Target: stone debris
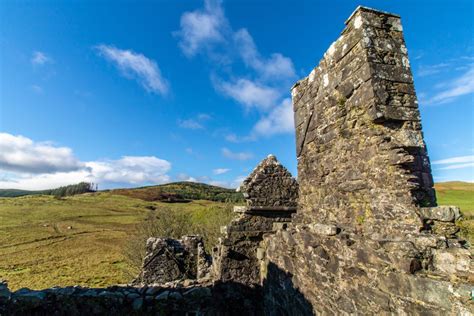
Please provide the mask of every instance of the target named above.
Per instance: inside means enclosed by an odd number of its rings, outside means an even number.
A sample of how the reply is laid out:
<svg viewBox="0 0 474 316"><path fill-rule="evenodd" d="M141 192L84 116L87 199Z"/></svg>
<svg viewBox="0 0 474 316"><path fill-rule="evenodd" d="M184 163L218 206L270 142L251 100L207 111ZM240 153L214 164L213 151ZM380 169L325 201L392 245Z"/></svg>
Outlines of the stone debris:
<svg viewBox="0 0 474 316"><path fill-rule="evenodd" d="M333 236L337 234L337 228L335 225L331 225L316 223L312 224L309 224L309 226L312 232L313 232L320 235Z"/></svg>
<svg viewBox="0 0 474 316"><path fill-rule="evenodd" d="M232 315L236 314L249 315L261 315L261 309L259 309L260 293L255 289L246 288L237 284L226 284L211 282L204 282L187 287L181 284L162 285L155 287L140 288L129 286L114 286L107 288L85 288L81 287L53 288L38 291L26 289L10 292L6 283L0 283L0 315L83 315L87 314L98 315L220 315Z"/></svg>

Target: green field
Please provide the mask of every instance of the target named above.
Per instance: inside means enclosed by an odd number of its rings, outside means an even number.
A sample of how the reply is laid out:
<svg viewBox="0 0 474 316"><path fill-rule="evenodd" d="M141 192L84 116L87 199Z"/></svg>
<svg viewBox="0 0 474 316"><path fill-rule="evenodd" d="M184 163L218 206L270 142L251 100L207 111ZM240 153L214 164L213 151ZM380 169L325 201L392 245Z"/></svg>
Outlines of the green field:
<svg viewBox="0 0 474 316"><path fill-rule="evenodd" d="M62 198L41 195L10 198L0 198L0 279L8 280L11 289L26 287L34 289L56 286L78 285L96 287L129 282L136 271L126 256L130 243L143 221L152 214L163 212L173 214L175 234L188 233L198 233L207 235L208 246L214 242L219 234L219 227L228 223L233 215L228 204L205 200L194 200L188 203L165 203L158 201L147 201L129 196L132 194L122 192L118 195L111 192L91 193ZM437 194L439 204L460 206L465 219L460 222L462 236L474 244L474 184L457 182L436 184Z"/></svg>
<svg viewBox="0 0 474 316"><path fill-rule="evenodd" d="M218 235L219 226L227 223L232 215L227 206L222 203L202 200L192 201L188 203L173 203L149 202L120 195L113 195L109 193L91 193L59 199L42 195L0 199L0 279L8 280L11 289L26 287L36 289L54 286L79 285L96 287L130 282L134 271L126 259L125 254L128 241L136 231L136 225L143 221L152 212L166 211L180 213L198 226L205 227L212 236Z"/></svg>
<svg viewBox="0 0 474 316"><path fill-rule="evenodd" d="M435 184L436 193L439 206L440 205L454 205L460 207L461 211L463 215L463 219L458 224L461 228L460 236L469 241L471 245L474 245L474 183L458 182L446 182L444 183L439 183Z"/></svg>

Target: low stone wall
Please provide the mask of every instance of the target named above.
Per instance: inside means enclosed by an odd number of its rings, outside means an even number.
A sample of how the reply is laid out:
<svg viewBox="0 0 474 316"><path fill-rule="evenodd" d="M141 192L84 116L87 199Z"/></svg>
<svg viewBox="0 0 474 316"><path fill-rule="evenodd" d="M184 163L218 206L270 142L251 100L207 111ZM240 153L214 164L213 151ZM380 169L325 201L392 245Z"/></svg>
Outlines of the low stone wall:
<svg viewBox="0 0 474 316"><path fill-rule="evenodd" d="M37 291L26 289L10 292L5 283L0 284L0 315L123 315L262 315L261 298L259 289L246 287L239 284L227 283L213 283L193 284L188 280L187 284L179 283L171 283L158 286L145 286L141 287L117 286L106 288L84 288L79 286L60 288L54 288Z"/></svg>

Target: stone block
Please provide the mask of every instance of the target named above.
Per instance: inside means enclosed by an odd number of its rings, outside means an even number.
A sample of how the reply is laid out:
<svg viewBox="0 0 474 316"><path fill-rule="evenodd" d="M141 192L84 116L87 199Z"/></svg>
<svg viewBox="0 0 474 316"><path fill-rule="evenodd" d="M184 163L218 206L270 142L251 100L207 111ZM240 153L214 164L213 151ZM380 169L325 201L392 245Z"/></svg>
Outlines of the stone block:
<svg viewBox="0 0 474 316"><path fill-rule="evenodd" d="M450 274L463 273L474 273L473 266L472 258L469 250L462 248L448 248L446 249L439 249L434 251L433 260L433 265L436 270L441 272Z"/></svg>
<svg viewBox="0 0 474 316"><path fill-rule="evenodd" d="M338 232L337 226L333 225L323 224L317 223L313 223L308 225L311 231L314 233L319 235L332 236L336 235Z"/></svg>
<svg viewBox="0 0 474 316"><path fill-rule="evenodd" d="M461 218L461 213L459 207L453 206L438 206L436 207L424 207L420 208L420 215L423 219L428 220L433 220L445 222L454 222Z"/></svg>

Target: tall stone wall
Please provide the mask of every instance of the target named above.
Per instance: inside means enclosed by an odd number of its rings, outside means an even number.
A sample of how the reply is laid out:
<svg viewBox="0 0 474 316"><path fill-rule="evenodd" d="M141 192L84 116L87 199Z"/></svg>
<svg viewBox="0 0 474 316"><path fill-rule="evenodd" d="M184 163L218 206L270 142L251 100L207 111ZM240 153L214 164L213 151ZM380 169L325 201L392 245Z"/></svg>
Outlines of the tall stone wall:
<svg viewBox="0 0 474 316"><path fill-rule="evenodd" d="M299 200L297 214L292 225L265 240L267 273L261 277L265 293L265 309L268 314L279 314L289 310L331 314L401 313L460 314L472 312L470 292L474 278L472 261L463 241L456 238L455 209L437 207L428 157L423 137L417 100L399 16L359 6L346 22L346 27L338 40L331 45L317 67L305 78L297 83L292 90L295 119L298 166ZM446 222L438 220L446 217Z"/></svg>
<svg viewBox="0 0 474 316"><path fill-rule="evenodd" d="M416 212L416 206L436 206L429 161L422 135L420 117L408 58L399 16L359 8L348 20L340 38L332 44L317 67L304 79L298 82L292 89L295 116L298 168L298 179L300 186L300 213L309 223L315 219L351 226L358 224L364 230L377 230L384 234L390 233L384 229L390 221L390 230L398 225L398 229L416 232L421 225Z"/></svg>

